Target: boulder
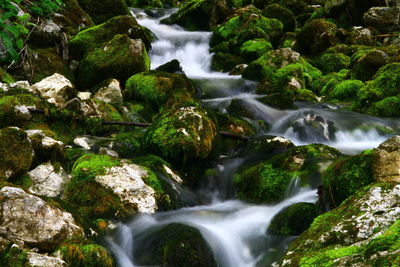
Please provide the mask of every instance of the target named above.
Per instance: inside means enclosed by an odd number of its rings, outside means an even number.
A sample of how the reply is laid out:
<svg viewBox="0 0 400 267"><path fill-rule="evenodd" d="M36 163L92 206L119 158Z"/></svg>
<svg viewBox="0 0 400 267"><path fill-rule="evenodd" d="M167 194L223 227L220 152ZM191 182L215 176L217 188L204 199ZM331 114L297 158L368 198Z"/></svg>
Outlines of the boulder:
<svg viewBox="0 0 400 267"><path fill-rule="evenodd" d="M62 160L64 155L65 146L63 142L56 140L52 137L48 136L41 130L35 129L30 130L25 130L28 136L32 143L33 148L35 153L35 162L44 162L50 160Z"/></svg>
<svg viewBox="0 0 400 267"><path fill-rule="evenodd" d="M60 197L62 194L65 186L70 180L70 176L66 173L62 167L55 168L52 163L48 162L38 166L34 169L29 172L28 174L32 184L29 188L29 192L33 194L42 196L51 197Z"/></svg>
<svg viewBox="0 0 400 267"><path fill-rule="evenodd" d="M60 108L63 108L68 100L69 100L76 96L76 90L70 81L61 74L56 73L51 76L44 79L39 82L32 85L32 89L37 93L48 101L48 102L53 104Z"/></svg>
<svg viewBox="0 0 400 267"><path fill-rule="evenodd" d="M400 136L397 135L393 137L380 144L378 148L374 150L373 155L373 175L375 179L380 182L391 182L400 183Z"/></svg>
<svg viewBox="0 0 400 267"><path fill-rule="evenodd" d="M56 257L53 257L33 252L27 252L28 261L31 266L51 267L63 267L67 266L67 263L61 259Z"/></svg>
<svg viewBox="0 0 400 267"><path fill-rule="evenodd" d="M115 104L122 103L123 99L119 81L115 79L111 79L113 80L106 81L105 83L101 84L100 88L93 97L94 98L102 101L106 103Z"/></svg>
<svg viewBox="0 0 400 267"><path fill-rule="evenodd" d="M150 61L144 44L141 39L131 39L125 34L116 34L112 40L93 50L87 53L81 63L78 75L78 82L81 88L91 88L107 78L114 78L124 83L129 77L137 73L149 70L150 66Z"/></svg>
<svg viewBox="0 0 400 267"><path fill-rule="evenodd" d="M44 251L50 251L56 248L59 244L67 239L74 237L78 237L83 238L83 231L81 227L76 224L71 214L63 211L55 207L51 206L38 197L28 194L19 188L6 186L0 190L1 203L0 207L2 218L0 225L1 240L3 244L9 242L20 243L24 243L30 246L36 247Z"/></svg>
<svg viewBox="0 0 400 267"><path fill-rule="evenodd" d="M0 180L3 181L11 179L16 178L21 175L28 171L31 165L33 156L33 149L30 141L28 138L26 133L18 128L14 127L8 127L0 130L0 140L3 140L0 143Z"/></svg>
<svg viewBox="0 0 400 267"><path fill-rule="evenodd" d="M272 4L265 7L262 12L262 15L268 18L272 18L277 19L282 22L283 26L283 31L285 32L294 31L294 30L296 26L296 20L295 16L291 10L284 7L278 4Z"/></svg>
<svg viewBox="0 0 400 267"><path fill-rule="evenodd" d="M389 55L382 51L377 49L373 49L365 52L357 53L352 57L351 68L350 74L353 79L357 79L363 81L367 81L371 79L379 69L387 64L389 60Z"/></svg>
<svg viewBox="0 0 400 267"><path fill-rule="evenodd" d="M87 244L83 245L75 244L71 244L69 245L65 245L58 249L56 253L70 266L87 266L110 267L114 267L115 263L113 258L107 250L103 247L99 245L95 244Z"/></svg>
<svg viewBox="0 0 400 267"><path fill-rule="evenodd" d="M380 31L384 33L392 32L393 31L400 30L399 17L400 12L400 8L396 6L397 7L373 7L368 10L363 16L363 20L366 26L371 27L375 27Z"/></svg>
<svg viewBox="0 0 400 267"><path fill-rule="evenodd" d="M89 14L95 24L99 24L104 22L116 16L121 15L129 15L129 11L125 1L123 0L107 0L99 2L92 0L78 0L79 5Z"/></svg>
<svg viewBox="0 0 400 267"><path fill-rule="evenodd" d="M141 246L135 252L135 258L140 265L173 266L197 266L195 267L207 266L212 267L217 266L213 253L210 247L204 239L200 231L193 227L178 223L173 223L151 232L151 236L142 237Z"/></svg>

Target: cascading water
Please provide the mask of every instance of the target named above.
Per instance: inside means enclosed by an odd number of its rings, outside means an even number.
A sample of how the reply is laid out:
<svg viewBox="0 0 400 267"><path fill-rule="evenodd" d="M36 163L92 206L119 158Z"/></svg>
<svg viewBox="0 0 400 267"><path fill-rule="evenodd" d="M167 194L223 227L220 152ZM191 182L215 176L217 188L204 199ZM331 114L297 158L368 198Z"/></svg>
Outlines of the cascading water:
<svg viewBox="0 0 400 267"><path fill-rule="evenodd" d="M140 24L150 29L159 38L153 43L150 54L153 69L174 59L178 59L186 75L203 88L204 102L211 107L224 111L233 99L241 99L256 120L263 120L273 126L268 134L281 135L291 140L296 144L308 144L314 142L325 143L351 153L376 146L399 128L400 121L379 119L355 113L327 108L323 105L315 106L305 105L296 110L279 110L263 104L257 100L258 95L253 94L255 84L235 76L211 71L211 57L208 44L211 32L188 32L177 26L162 25L159 21L164 17L169 16L174 10L165 10L162 17L154 18L147 15L140 9L131 10ZM117 259L119 266L136 266L137 262L135 255L141 245L141 240L145 240L155 229L173 223L182 223L198 229L211 248L219 266L247 266L270 265L274 259L274 255L285 249L290 239L277 239L266 232L267 227L274 216L285 207L298 202L317 202L316 190L308 186L302 187L299 179L294 179L287 191L285 200L275 205L254 205L232 199L232 178L234 171L246 160L242 158L232 158L217 166L216 171L219 182L202 190L199 194L208 200L210 204L149 215L145 214L138 215L128 223L120 223L116 234L108 238L108 242Z"/></svg>

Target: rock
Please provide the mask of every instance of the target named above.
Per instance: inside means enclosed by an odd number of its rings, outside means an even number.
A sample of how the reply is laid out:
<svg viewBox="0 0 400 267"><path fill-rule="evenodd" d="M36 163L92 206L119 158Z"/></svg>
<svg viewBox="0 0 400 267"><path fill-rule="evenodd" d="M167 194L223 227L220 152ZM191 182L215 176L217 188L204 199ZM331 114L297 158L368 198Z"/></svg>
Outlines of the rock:
<svg viewBox="0 0 400 267"><path fill-rule="evenodd" d="M54 14L54 22L63 28L63 29L68 36L74 35L78 31L82 30L84 28L90 27L94 25L91 17L82 9L77 0L63 0L64 6L59 12Z"/></svg>
<svg viewBox="0 0 400 267"><path fill-rule="evenodd" d="M5 186L0 191L1 202L0 206L2 217L0 224L0 231L2 238L10 242L22 242L45 251L50 251L58 246L62 242L68 238L77 237L83 238L83 231L81 227L76 224L71 214L49 205L41 199L35 196L26 193L20 188Z"/></svg>
<svg viewBox="0 0 400 267"><path fill-rule="evenodd" d="M322 262L327 263L327 266L364 266L367 264L371 266L378 266L380 262L392 262L390 259L398 255L395 243L389 239L396 240L399 234L397 218L400 214L400 185L388 184L377 184L368 186L360 190L355 195L344 202L337 208L316 218L309 229L304 232L300 237L291 243L287 251L280 261L278 266L317 266Z"/></svg>
<svg viewBox="0 0 400 267"><path fill-rule="evenodd" d="M112 0L102 1L101 3L91 0L78 0L79 4L90 16L95 24L99 24L104 22L116 16L121 15L129 15L129 11L125 1L123 0Z"/></svg>
<svg viewBox="0 0 400 267"><path fill-rule="evenodd" d="M114 267L115 263L113 258L107 250L103 247L99 245L95 244L77 245L79 244L72 244L63 246L57 251L60 255L63 260L70 266L87 266L110 267Z"/></svg>
<svg viewBox="0 0 400 267"><path fill-rule="evenodd" d="M250 62L255 60L260 57L267 52L273 50L273 48L272 44L264 39L253 39L255 40L251 40L244 42L240 48L240 54L242 58L247 60Z"/></svg>
<svg viewBox="0 0 400 267"><path fill-rule="evenodd" d="M0 180L5 181L11 179L16 178L21 175L28 171L31 165L33 156L33 149L30 141L28 138L26 133L18 128L14 127L8 127L0 130L0 140L3 140L0 143Z"/></svg>
<svg viewBox="0 0 400 267"><path fill-rule="evenodd" d="M183 70L181 65L179 64L181 63L177 60L175 59L168 62L156 68L156 70L172 73L174 73L183 74Z"/></svg>
<svg viewBox="0 0 400 267"><path fill-rule="evenodd" d="M90 150L91 148L90 144L88 143L90 143L90 139L86 137L78 137L73 140L73 142L74 144L83 148L87 150Z"/></svg>
<svg viewBox="0 0 400 267"><path fill-rule="evenodd" d="M102 24L87 29L80 32L74 37L71 39L69 43L71 55L77 58L82 58L84 54L93 49L99 47L103 44L110 41L117 34L126 34L132 39L141 39L145 45L147 50L150 50L151 45L150 44L151 40L149 39L143 27L139 25L134 17L130 16L118 16L113 18Z"/></svg>
<svg viewBox="0 0 400 267"><path fill-rule="evenodd" d="M208 115L206 111L198 107L191 106L174 109L161 115L147 130L145 136L145 144L150 150L166 159L177 162L181 165L193 160L197 160L206 159L212 152L216 141L217 133L215 124Z"/></svg>
<svg viewBox="0 0 400 267"><path fill-rule="evenodd" d="M131 39L125 34L116 34L112 40L106 43L101 47L93 50L87 53L81 63L78 76L78 81L81 88L91 88L107 78L114 78L119 80L124 83L129 77L137 73L149 70L150 66L150 61L144 44L141 39Z"/></svg>
<svg viewBox="0 0 400 267"><path fill-rule="evenodd" d="M61 166L57 171L54 167L49 161L47 163L40 165L28 173L29 176L32 182L32 184L29 189L29 192L37 195L49 197L60 197L66 184L70 181L70 177Z"/></svg>
<svg viewBox="0 0 400 267"><path fill-rule="evenodd" d="M64 155L65 146L63 142L54 139L44 134L43 130L38 130L32 129L34 130L25 130L28 136L32 143L33 148L35 153L35 158L36 162L44 162L50 160L62 160Z"/></svg>
<svg viewBox="0 0 400 267"><path fill-rule="evenodd" d="M379 69L387 64L389 60L389 55L384 52L380 50L374 49L361 54L357 54L353 55L350 74L353 79L357 79L363 81L367 81L371 79Z"/></svg>
<svg viewBox="0 0 400 267"><path fill-rule="evenodd" d="M372 33L370 29L361 27L362 26L354 26L350 31L346 39L346 43L350 45L364 45L371 46L375 43L372 37Z"/></svg>
<svg viewBox="0 0 400 267"><path fill-rule="evenodd" d="M37 253L31 252L27 252L28 261L31 266L51 267L63 267L67 266L67 263L59 258L53 257L48 256Z"/></svg>
<svg viewBox="0 0 400 267"><path fill-rule="evenodd" d="M372 165L373 163L372 156L367 154L362 154L338 160L338 161L331 165L323 176L322 179L324 187L327 193L327 198L331 207L337 207L346 199L364 186L368 185L374 181L373 176Z"/></svg>
<svg viewBox="0 0 400 267"><path fill-rule="evenodd" d="M338 41L336 34L338 29L336 25L326 20L322 19L315 19L305 25L302 29L297 36L296 46L299 52L306 54L318 54L324 52L328 48L335 45Z"/></svg>
<svg viewBox="0 0 400 267"><path fill-rule="evenodd" d="M54 46L55 43L59 41L62 31L61 27L57 24L51 19L45 19L38 23L38 24L34 29L31 34L29 38L29 42L35 46L38 47L49 47Z"/></svg>
<svg viewBox="0 0 400 267"><path fill-rule="evenodd" d="M269 154L271 155L281 153L295 146L291 141L283 137L277 136L263 135L261 136L256 136L250 139L244 151L244 155L247 154L260 154L264 157Z"/></svg>
<svg viewBox="0 0 400 267"><path fill-rule="evenodd" d="M78 92L77 96L80 100L84 101L85 100L89 100L91 97L92 93L90 92Z"/></svg>
<svg viewBox="0 0 400 267"><path fill-rule="evenodd" d="M74 97L76 95L76 91L74 87L70 81L61 74L56 73L51 76L44 79L39 82L32 85L32 89L44 98L50 103L54 104L60 108L64 107L67 101Z"/></svg>
<svg viewBox="0 0 400 267"><path fill-rule="evenodd" d="M372 7L365 13L363 17L363 21L364 21L366 26L370 27L374 27L384 33L400 30L399 20L400 8L398 7Z"/></svg>
<svg viewBox="0 0 400 267"><path fill-rule="evenodd" d="M328 99L339 101L352 101L356 98L358 93L365 85L362 81L356 80L345 80L334 86L333 90L329 92Z"/></svg>
<svg viewBox="0 0 400 267"><path fill-rule="evenodd" d="M268 18L272 18L277 19L282 22L283 26L284 24L283 31L285 32L294 31L296 25L296 21L295 16L292 11L278 4L272 4L265 7L262 12L262 15Z"/></svg>
<svg viewBox="0 0 400 267"><path fill-rule="evenodd" d="M351 59L350 57L342 53L334 53L326 52L320 57L316 65L322 72L326 74L334 72L338 72L343 69L347 69L350 65Z"/></svg>
<svg viewBox="0 0 400 267"><path fill-rule="evenodd" d="M72 179L65 194L66 200L72 204L87 209L87 217L104 218L118 216L125 216L136 212L153 213L157 210L156 193L153 189L144 182L154 178L154 174L148 170L138 165L121 161L106 155L97 155L89 154L83 156L75 162L72 172Z"/></svg>
<svg viewBox="0 0 400 267"><path fill-rule="evenodd" d="M171 24L177 24L182 26L188 30L193 30L191 31L199 30L208 31L215 26L223 22L225 18L229 16L232 12L226 5L225 1L215 0L201 0L199 1L189 1L182 6L178 11L169 17L161 21L162 23ZM200 20L196 18L204 18Z"/></svg>
<svg viewBox="0 0 400 267"><path fill-rule="evenodd" d="M113 79L108 81L104 84L104 87L102 83L99 90L96 93L93 98L98 99L106 103L114 104L121 103L123 102L122 93L119 81L115 79Z"/></svg>
<svg viewBox="0 0 400 267"><path fill-rule="evenodd" d="M373 155L373 171L374 179L380 182L391 182L400 183L400 136L397 135L393 137L380 144L378 148L374 150Z"/></svg>
<svg viewBox="0 0 400 267"><path fill-rule="evenodd" d="M193 227L178 223L173 223L151 232L151 236L142 237L143 241L135 253L135 257L139 265L175 266L211 266L209 267L217 266L213 253L210 247L204 239L200 231Z"/></svg>
<svg viewBox="0 0 400 267"><path fill-rule="evenodd" d="M267 230L270 233L278 235L299 235L307 229L318 215L317 208L315 204L302 202L300 203L293 204L286 208L282 210L277 214L273 218Z"/></svg>

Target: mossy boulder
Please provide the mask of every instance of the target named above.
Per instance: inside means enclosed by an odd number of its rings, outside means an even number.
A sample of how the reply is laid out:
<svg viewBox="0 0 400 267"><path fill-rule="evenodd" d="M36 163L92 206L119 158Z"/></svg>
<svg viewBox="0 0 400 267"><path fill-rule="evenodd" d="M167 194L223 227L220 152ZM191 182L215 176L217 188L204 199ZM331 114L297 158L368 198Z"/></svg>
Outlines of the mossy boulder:
<svg viewBox="0 0 400 267"><path fill-rule="evenodd" d="M129 11L125 1L123 0L106 0L98 2L91 0L78 0L80 5L90 16L95 24L99 24L104 22L113 17L120 15L128 15Z"/></svg>
<svg viewBox="0 0 400 267"><path fill-rule="evenodd" d="M181 106L186 103L195 101L196 90L190 80L183 74L173 74L161 71L151 71L147 72L142 72L134 75L127 80L124 92L124 95L127 100L135 100L150 106L157 112L161 109L169 109Z"/></svg>
<svg viewBox="0 0 400 267"><path fill-rule="evenodd" d="M296 25L296 19L294 14L291 10L284 7L278 4L272 4L267 6L263 9L262 14L264 17L277 19L282 22L283 26L283 31L285 32L292 31L295 29Z"/></svg>
<svg viewBox="0 0 400 267"><path fill-rule="evenodd" d="M217 52L213 55L212 60L212 69L218 71L224 72L228 72L235 68L235 66L236 66L243 62L243 60L241 57L228 53Z"/></svg>
<svg viewBox="0 0 400 267"><path fill-rule="evenodd" d="M306 24L298 34L297 37L296 48L297 46L298 51L307 54L318 54L324 52L328 48L335 45L338 41L336 34L338 29L336 25L333 23L323 19L315 19Z"/></svg>
<svg viewBox="0 0 400 267"><path fill-rule="evenodd" d="M302 202L300 203L293 204L279 212L272 220L267 230L270 233L278 235L299 235L307 229L318 215L318 209L315 204L311 203Z"/></svg>
<svg viewBox="0 0 400 267"><path fill-rule="evenodd" d="M344 202L337 208L317 217L308 229L297 239L290 244L286 253L279 262L279 266L324 266L328 267L333 266L360 265L377 266L387 263L388 264L399 259L396 253L398 230L397 216L399 204L398 195L399 186L394 184L373 184L362 188Z"/></svg>
<svg viewBox="0 0 400 267"><path fill-rule="evenodd" d="M141 240L141 247L135 251L135 258L140 265L180 266L211 266L209 267L217 266L213 253L210 247L204 239L200 231L193 227L178 223L173 223L158 229L154 230L150 236L147 236Z"/></svg>
<svg viewBox="0 0 400 267"><path fill-rule="evenodd" d="M255 60L260 57L267 52L271 50L273 50L273 48L272 44L268 41L264 39L253 39L255 40L251 40L244 42L240 48L240 54L242 58L250 62Z"/></svg>
<svg viewBox="0 0 400 267"><path fill-rule="evenodd" d="M192 30L193 31L198 30L209 31L215 26L223 22L225 18L231 14L231 10L226 6L225 1L217 0L194 0L190 1L187 1L178 11L167 18L162 20L161 22L167 24L177 24L182 26L188 30Z"/></svg>
<svg viewBox="0 0 400 267"><path fill-rule="evenodd" d="M343 69L347 69L349 66L351 61L350 57L342 53L330 53L326 52L320 57L316 63L317 67L325 74L331 73L334 72L338 72Z"/></svg>
<svg viewBox="0 0 400 267"><path fill-rule="evenodd" d="M143 27L139 25L134 17L126 15L127 16L119 16L112 18L104 23L87 29L79 32L75 37L70 40L69 44L71 55L77 58L81 58L88 51L98 47L102 44L109 41L117 34L126 34L132 39L141 39L145 45L147 50L151 49L150 48L150 42Z"/></svg>
<svg viewBox="0 0 400 267"><path fill-rule="evenodd" d="M212 153L217 137L217 132L215 124L206 111L199 107L193 106L187 106L168 111L160 116L148 129L145 136L145 143L148 148L155 153L165 158L181 165L193 160L198 160L205 159Z"/></svg>
<svg viewBox="0 0 400 267"><path fill-rule="evenodd" d="M374 181L372 167L372 155L368 154L361 154L358 155L339 160L332 164L322 178L323 184L331 207L337 207L347 198L352 195L361 188L373 182Z"/></svg>
<svg viewBox="0 0 400 267"><path fill-rule="evenodd" d="M379 115L373 113L376 112L389 115L391 114L396 115L395 110L391 110L385 111L381 109L384 108L382 101L389 97L395 97L400 93L398 85L400 81L400 63L391 63L379 69L379 70L375 75L373 80L369 81L363 89L359 91L356 103L352 106L354 110L362 112L366 112L372 115ZM391 107L396 106L396 99L390 98L387 103L392 103Z"/></svg>
<svg viewBox="0 0 400 267"><path fill-rule="evenodd" d="M25 132L17 128L11 127L0 129L0 177L1 181L3 181L11 179L16 178L21 175L28 171L31 166L32 162L33 154L33 149L30 141L27 136Z"/></svg>
<svg viewBox="0 0 400 267"><path fill-rule="evenodd" d="M95 244L77 245L79 244L71 244L60 247L57 251L61 257L69 266L84 267L88 266L93 267L114 267L115 263L113 258L105 248L99 245Z"/></svg>
<svg viewBox="0 0 400 267"><path fill-rule="evenodd" d="M399 6L388 7L382 6L377 6L369 9L364 15L363 20L366 26L371 27L377 28L379 30L383 33L385 33L400 30L400 25L399 27L398 22Z"/></svg>
<svg viewBox="0 0 400 267"><path fill-rule="evenodd" d="M382 51L377 49L370 50L362 50L356 53L352 56L351 63L351 69L350 74L353 79L357 79L363 81L367 81L371 79L380 68L386 65L389 61L389 55Z"/></svg>
<svg viewBox="0 0 400 267"><path fill-rule="evenodd" d="M78 31L88 27L95 26L92 19L87 12L82 9L77 0L63 0L64 5L60 12L63 16L54 16L53 18L57 24L62 25L68 36L74 35Z"/></svg>
<svg viewBox="0 0 400 267"><path fill-rule="evenodd" d="M93 87L105 79L110 78L115 78L124 83L133 74L149 70L150 66L150 62L144 43L139 39L131 39L125 34L117 34L112 40L93 50L87 53L82 61L79 68L78 81L79 87L87 89Z"/></svg>
<svg viewBox="0 0 400 267"><path fill-rule="evenodd" d="M383 117L398 117L400 114L400 97L398 96L390 96L392 97L387 97L382 100L379 101L372 104L368 109L367 113L371 114L372 115Z"/></svg>
<svg viewBox="0 0 400 267"><path fill-rule="evenodd" d="M329 92L328 98L332 100L339 101L351 101L355 99L356 99L358 92L364 87L364 83L362 81L358 80L345 80L334 86L333 90Z"/></svg>

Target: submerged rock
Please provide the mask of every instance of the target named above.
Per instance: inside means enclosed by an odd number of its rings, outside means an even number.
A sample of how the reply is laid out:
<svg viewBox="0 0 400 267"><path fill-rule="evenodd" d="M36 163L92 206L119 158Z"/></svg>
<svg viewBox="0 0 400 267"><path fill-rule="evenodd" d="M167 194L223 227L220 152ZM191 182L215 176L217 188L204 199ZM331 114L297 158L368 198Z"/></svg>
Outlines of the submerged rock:
<svg viewBox="0 0 400 267"><path fill-rule="evenodd" d="M373 171L374 177L377 181L382 182L391 182L400 183L400 136L397 135L391 138L380 144L378 148L374 150L373 155Z"/></svg>
<svg viewBox="0 0 400 267"><path fill-rule="evenodd" d="M1 240L3 244L8 242L21 243L21 242L46 251L56 248L59 244L67 239L74 237L78 237L83 238L83 231L81 227L76 224L71 214L51 206L38 197L26 193L20 188L5 186L0 191L1 202L0 206L2 217L0 224Z"/></svg>

